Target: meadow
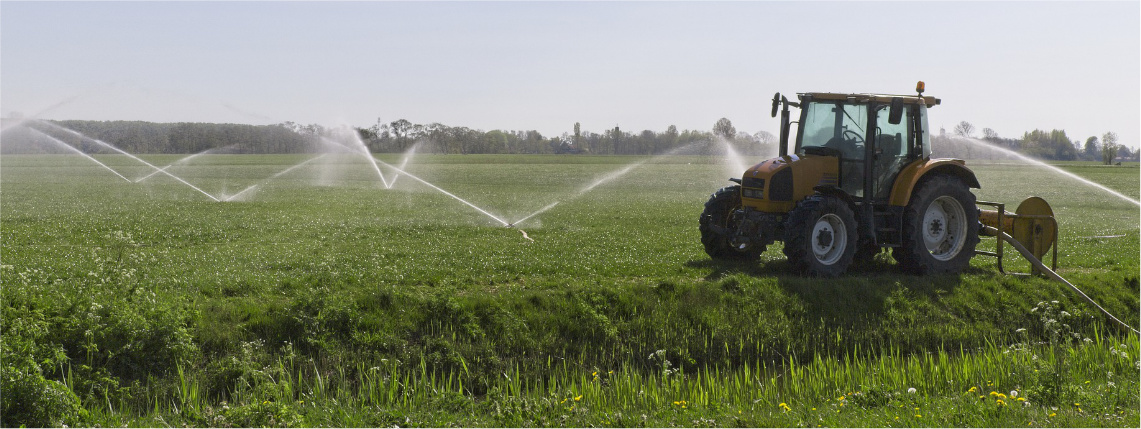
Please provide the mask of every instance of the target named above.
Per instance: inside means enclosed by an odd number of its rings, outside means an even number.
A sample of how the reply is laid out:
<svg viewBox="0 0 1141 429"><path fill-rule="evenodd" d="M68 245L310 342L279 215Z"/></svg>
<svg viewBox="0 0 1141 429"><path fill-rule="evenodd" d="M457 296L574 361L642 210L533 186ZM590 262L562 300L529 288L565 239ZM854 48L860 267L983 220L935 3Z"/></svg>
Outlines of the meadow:
<svg viewBox="0 0 1141 429"><path fill-rule="evenodd" d="M274 177L314 155L206 155L179 164L175 155L143 156L201 190L160 174L132 184L154 170L122 156L95 156L126 179L82 157L69 155L5 155L0 161L0 278L3 284L3 424L133 426L972 426L1139 426L1139 338L1120 329L1063 286L1042 278L998 273L994 258L980 256L958 275L918 277L900 273L887 253L835 280L804 278L791 273L777 244L757 263L714 262L701 250L696 223L704 201L732 175L719 157L416 155L405 170L510 223L550 206L512 228L412 178L381 165L389 190L361 157L328 156ZM1059 272L1127 324L1139 326L1139 206L1034 166L1006 162L970 163L981 183L978 199L1008 203L1009 211L1030 194L1049 200L1060 225ZM1069 163L1061 168L1139 199L1139 167ZM1027 263L1008 255L1007 270L1028 271ZM377 155L398 166L401 155ZM994 239L983 239L979 250L994 248Z"/></svg>

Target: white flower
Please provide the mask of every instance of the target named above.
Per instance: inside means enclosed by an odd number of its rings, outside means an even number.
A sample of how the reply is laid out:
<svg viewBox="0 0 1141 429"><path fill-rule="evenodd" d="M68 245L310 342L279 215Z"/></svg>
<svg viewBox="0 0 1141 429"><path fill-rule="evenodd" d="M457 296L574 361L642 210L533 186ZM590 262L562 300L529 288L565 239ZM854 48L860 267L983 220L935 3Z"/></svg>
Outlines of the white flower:
<svg viewBox="0 0 1141 429"><path fill-rule="evenodd" d="M1010 393L1010 397L1012 398L1016 398L1018 397L1018 393L1016 390L1012 390Z"/></svg>
<svg viewBox="0 0 1141 429"><path fill-rule="evenodd" d="M906 391L910 394L914 394L917 393L917 388L916 390L913 386Z"/></svg>

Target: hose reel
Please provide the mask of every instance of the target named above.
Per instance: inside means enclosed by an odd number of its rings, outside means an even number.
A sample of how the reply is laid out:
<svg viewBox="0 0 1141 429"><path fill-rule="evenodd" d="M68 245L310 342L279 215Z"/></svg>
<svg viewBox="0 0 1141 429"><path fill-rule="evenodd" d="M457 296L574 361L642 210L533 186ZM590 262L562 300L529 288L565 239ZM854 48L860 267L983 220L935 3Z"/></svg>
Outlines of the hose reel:
<svg viewBox="0 0 1141 429"><path fill-rule="evenodd" d="M1005 211L1005 204L992 202L978 201L978 205L997 207L996 210L979 210L979 222L993 229L982 228L979 235L999 237L996 241L996 252L976 251L976 254L996 256L999 271L1005 273L1003 265L1003 234L1007 234L1027 249L1037 260L1041 260L1052 249L1052 260L1051 269L1057 270L1057 245L1058 226L1050 206L1043 198L1032 196L1021 202L1014 213ZM1031 263L1031 274L1042 274L1036 265Z"/></svg>

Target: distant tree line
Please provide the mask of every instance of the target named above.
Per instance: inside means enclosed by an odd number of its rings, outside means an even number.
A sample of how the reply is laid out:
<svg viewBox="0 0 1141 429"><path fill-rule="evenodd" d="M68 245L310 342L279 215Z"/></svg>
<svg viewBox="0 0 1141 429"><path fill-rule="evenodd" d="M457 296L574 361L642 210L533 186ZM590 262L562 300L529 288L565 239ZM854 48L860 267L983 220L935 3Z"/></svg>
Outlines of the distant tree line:
<svg viewBox="0 0 1141 429"><path fill-rule="evenodd" d="M667 153L709 155L722 155L729 148L742 155L774 156L778 139L766 130L753 133L737 131L728 118L720 118L709 130L680 130L671 124L665 131L644 130L637 132L626 131L617 126L600 132L583 130L580 123L573 123L573 131L547 137L535 130L481 130L438 123L418 124L402 119L390 122L379 121L370 127L329 128L318 124L305 125L291 122L269 125L198 123L157 123L138 121L95 121L69 120L48 122L112 144L130 153L190 154L211 150L216 153L309 153L326 151L343 144L342 149L355 147L343 141L346 134L359 140L373 153L403 153L415 145L419 153L460 154L554 154L651 155ZM1020 138L1002 138L991 128L983 128L978 138L973 125L963 120L949 133L942 129L932 137L934 156L973 159L1001 159L1011 157L1011 152L1045 160L1085 160L1112 163L1124 160L1139 161L1141 153L1119 143L1116 133L1111 132L1081 140L1073 140L1062 130L1025 132ZM65 150L49 140L57 139L89 153L107 152L99 145L38 122L30 122L27 126L5 130L0 151L5 153Z"/></svg>
<svg viewBox="0 0 1141 429"><path fill-rule="evenodd" d="M1066 161L1082 160L1087 161L1097 161L1107 164L1124 161L1141 161L1141 149L1132 149L1119 143L1117 133L1107 132L1100 137L1091 136L1084 140L1071 140L1064 130L1035 130L1026 132L1019 138L1001 138L993 129L983 128L980 138L975 138L975 127L967 121L961 121L949 135L943 128L933 138L932 144L934 156L970 159L1003 159L1012 157L1011 152L1039 159Z"/></svg>
<svg viewBox="0 0 1141 429"><path fill-rule="evenodd" d="M737 152L748 154L766 154L775 146L775 139L771 133L762 131L754 134L736 132L729 120L722 118L713 132L692 130L679 131L676 126L671 125L663 132L648 130L637 132L624 131L618 126L601 132L583 131L579 122L574 124L574 132L548 137L536 131L499 130L485 131L462 127L453 127L438 123L415 124L403 119L388 123L380 122L370 128L357 128L360 138L372 152L403 152L417 144L417 152L450 154L499 153L558 153L620 155L652 155L680 151L692 154L719 154L725 151L724 142L732 144Z"/></svg>
<svg viewBox="0 0 1141 429"><path fill-rule="evenodd" d="M66 143L87 153L108 152L100 145L89 139L95 139L105 142L132 154L143 153L182 154L197 153L212 149L221 153L295 153L312 152L315 141L312 135L305 135L283 125L261 125L198 123L157 123L138 121L102 121L65 120L61 121L45 121L60 127L72 130L90 138L86 139L39 122L33 122L4 131L2 149L5 153L20 152L59 152L58 142Z"/></svg>

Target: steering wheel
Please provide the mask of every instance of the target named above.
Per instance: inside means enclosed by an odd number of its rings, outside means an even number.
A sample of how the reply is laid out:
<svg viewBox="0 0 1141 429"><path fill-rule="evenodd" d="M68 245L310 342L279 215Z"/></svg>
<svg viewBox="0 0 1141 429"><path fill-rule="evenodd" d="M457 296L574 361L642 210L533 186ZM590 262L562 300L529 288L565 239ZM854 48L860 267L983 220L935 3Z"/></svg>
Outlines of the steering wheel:
<svg viewBox="0 0 1141 429"><path fill-rule="evenodd" d="M844 140L852 141L858 145L864 143L864 138L858 133L852 130L845 130L842 134Z"/></svg>

